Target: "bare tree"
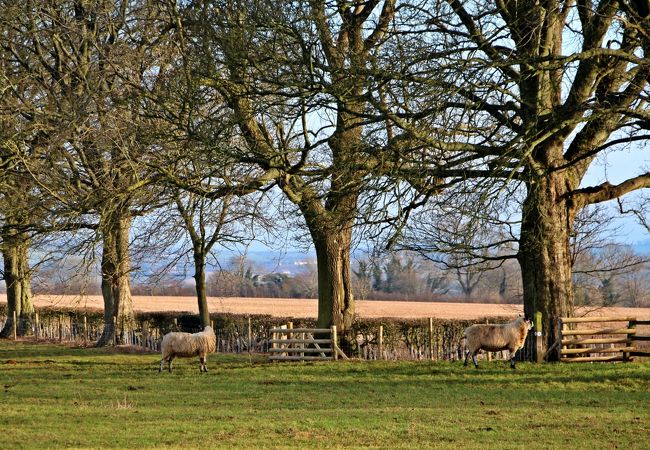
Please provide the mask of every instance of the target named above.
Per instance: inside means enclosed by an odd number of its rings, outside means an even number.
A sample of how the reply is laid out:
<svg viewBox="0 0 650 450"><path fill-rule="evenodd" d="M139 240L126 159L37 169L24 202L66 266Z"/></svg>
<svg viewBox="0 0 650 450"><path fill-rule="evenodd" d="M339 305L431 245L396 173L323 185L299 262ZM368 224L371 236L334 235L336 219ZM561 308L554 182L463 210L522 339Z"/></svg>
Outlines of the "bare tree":
<svg viewBox="0 0 650 450"><path fill-rule="evenodd" d="M558 338L557 318L572 314L574 302L571 281L570 239L576 214L585 206L614 199L636 190L650 186L650 175L642 168L618 185L607 182L588 187L581 186L585 173L599 154L647 141L649 64L648 6L646 1L612 2L608 0L593 2L552 1L543 4L533 1L499 1L494 4L476 1L448 0L430 18L431 31L442 38L432 40L436 51L456 73L456 79L447 83L452 96L447 102L447 109L470 112L477 121L465 122L465 128L448 133L447 148L452 144L460 150L458 157L475 163L464 167L465 176L469 178L518 182L525 189L518 254L523 280L525 311L528 316L540 310L544 315L543 331L551 360L560 357L553 344ZM434 146L441 135L441 129L430 131L412 126L410 132L424 140L429 132Z"/></svg>
<svg viewBox="0 0 650 450"><path fill-rule="evenodd" d="M618 244L610 240L597 248L582 251L579 255L573 268L574 280L574 285L577 290L582 290L581 304L591 306L612 306L622 303L625 299L623 293L623 283L627 281L628 295L633 297L631 303L638 303L633 299L638 297L639 284L635 284L638 274L648 264L648 258L638 254L628 245Z"/></svg>
<svg viewBox="0 0 650 450"><path fill-rule="evenodd" d="M28 196L24 195L24 184L19 190L11 189L5 184L3 191L5 198L0 198L0 251L3 257L3 269L0 274L6 285L8 307L7 312L7 320L4 327L0 332L0 337L9 337L12 331L14 313L17 320L16 326L18 335L30 334L32 317L34 310L32 299L31 283L32 271L29 262L29 252L32 239L29 227L35 217L29 215ZM10 197L11 204L7 205Z"/></svg>
<svg viewBox="0 0 650 450"><path fill-rule="evenodd" d="M14 7L0 10L0 77L1 81L0 96L0 251L3 257L3 269L0 274L6 285L8 308L8 317L4 327L0 332L0 337L8 337L12 331L14 312L17 319L17 334L22 335L30 333L33 311L31 282L32 274L29 258L30 249L37 230L46 228L47 206L39 201L40 192L23 161L32 158L36 158L36 151L43 139L43 134L34 120L31 111L24 112L23 105L33 103L38 96L38 90L34 83L22 74L20 61L12 52L12 48L7 43L20 37L20 33L9 26L16 11Z"/></svg>
<svg viewBox="0 0 650 450"><path fill-rule="evenodd" d="M200 318L203 326L211 325L207 300L206 267L211 257L214 261L213 265L218 264L217 248L235 250L247 244L254 238L256 229L267 225L264 215L260 210L265 201L257 194L243 197L228 195L217 200L209 199L197 194L172 188L169 193L172 204L156 212L154 220L148 226L154 236L167 242L166 248L171 249L173 256L165 262L169 267L178 263L186 256L191 256ZM205 182L206 187L211 183Z"/></svg>
<svg viewBox="0 0 650 450"><path fill-rule="evenodd" d="M646 307L650 306L650 273L649 264L645 263L629 270L621 276L618 282L618 287L620 291L621 301L625 306L634 307Z"/></svg>
<svg viewBox="0 0 650 450"><path fill-rule="evenodd" d="M58 203L59 214L75 217L81 222L93 216L102 244L101 272L105 311L105 330L99 344L111 343L116 332L113 326L114 318L121 329L130 326L133 320L129 283L130 266L129 234L133 217L148 208L155 194L147 186L151 181L142 162L148 149L147 135L139 133L145 126L139 118L140 102L129 85L121 82L125 73L138 83L152 83L153 68L160 64L160 53L149 52L160 33L152 28L155 21L149 20L157 9L145 2L113 1L82 2L73 0L17 4L13 2L3 2L3 11L10 11L11 19L3 22L3 48L19 68L23 80L28 80L36 93L29 98L14 89L13 94L18 99L20 115L37 128L40 139L36 148L39 157L23 161L44 196Z"/></svg>
<svg viewBox="0 0 650 450"><path fill-rule="evenodd" d="M200 82L225 101L242 136L241 145L231 154L237 161L256 168L240 186L256 187L276 184L299 211L309 232L317 254L319 295L318 326L336 325L342 330L349 328L354 314L350 252L360 196L375 173L387 171L381 151L389 147L385 116L374 109L368 96L377 89L377 80L368 74L377 68L377 58L390 36L391 24L396 14L396 1L374 1L346 1L335 5L322 1L296 1L281 5L270 2L236 2L228 6L199 1L191 2L182 22L188 24L192 52L198 54L196 68Z"/></svg>

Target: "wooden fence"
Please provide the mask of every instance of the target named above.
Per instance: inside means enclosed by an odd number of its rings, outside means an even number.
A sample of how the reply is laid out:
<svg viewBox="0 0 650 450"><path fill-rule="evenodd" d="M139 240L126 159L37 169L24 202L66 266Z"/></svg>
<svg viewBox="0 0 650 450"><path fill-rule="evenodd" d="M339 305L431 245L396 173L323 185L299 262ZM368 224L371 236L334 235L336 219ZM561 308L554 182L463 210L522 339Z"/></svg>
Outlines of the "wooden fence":
<svg viewBox="0 0 650 450"><path fill-rule="evenodd" d="M440 360L451 361L463 360L467 349L466 343L463 337L465 328L475 322L469 321L460 321L452 325L441 326L430 317L422 328L416 326L403 330L398 338L394 334L386 336L385 327L380 325L373 329L366 329L362 332L353 329L347 333L347 337L355 343L353 352L349 355L361 359L382 360L427 360L436 361ZM523 347L517 352L516 359L522 361L531 361L534 355L543 356L541 332L531 332ZM480 360L509 360L509 350L495 352L482 352L476 357ZM541 328L541 313L535 317L540 323L536 326L536 330ZM486 321L482 323L495 323Z"/></svg>
<svg viewBox="0 0 650 450"><path fill-rule="evenodd" d="M73 316L67 314L49 315L41 318L37 312L30 322L32 336L37 340L72 343L77 345L90 346L99 340L105 326L103 322L99 324L89 321L85 315ZM124 345L133 345L156 351L160 350L161 333L156 329L150 329L146 321L137 323L130 329L124 329L120 331L119 341ZM12 322L12 335L16 340L16 329L22 326L20 318L16 318L15 313ZM4 326L5 318L0 320L0 329ZM119 336L115 335L114 345ZM113 327L117 326L113 323Z"/></svg>
<svg viewBox="0 0 650 450"><path fill-rule="evenodd" d="M624 361L629 361L635 356L650 356L650 350L639 348L638 343L642 341L650 341L650 336L637 335L637 325L650 325L650 320L641 320L631 317L576 317L572 318L562 318L560 322L561 342L561 361L566 362ZM592 324L591 326L583 327L587 324Z"/></svg>
<svg viewBox="0 0 650 450"><path fill-rule="evenodd" d="M465 350L463 336L464 328L476 322L465 320L439 320L431 318L419 321L403 321L379 320L359 322L337 336L346 342L345 353L350 357L372 360L463 360ZM265 317L244 316L215 321L213 327L217 336L217 351L221 353L275 353L273 330L280 327L280 323ZM41 340L69 342L79 345L94 345L101 335L105 326L101 314L90 315L66 312L56 313L48 311L39 317L37 313L31 320L32 335ZM167 331L199 331L198 320L187 324L186 316L177 317L149 317L136 319L131 330L121 330L118 339L121 344L139 346L149 351L159 351L161 338ZM526 340L526 346L518 352L518 360L530 360L534 351L535 339ZM479 355L483 359L507 359L507 352L496 352ZM311 328L315 325L312 321L300 320L299 328ZM4 326L3 322L5 318L0 316L0 329Z"/></svg>
<svg viewBox="0 0 650 450"><path fill-rule="evenodd" d="M270 329L271 336L269 352L270 352L270 360L277 361L304 361L327 360L336 360L340 356L345 359L349 358L340 350L337 344L337 329L335 325L330 328L294 328L291 321L285 326Z"/></svg>

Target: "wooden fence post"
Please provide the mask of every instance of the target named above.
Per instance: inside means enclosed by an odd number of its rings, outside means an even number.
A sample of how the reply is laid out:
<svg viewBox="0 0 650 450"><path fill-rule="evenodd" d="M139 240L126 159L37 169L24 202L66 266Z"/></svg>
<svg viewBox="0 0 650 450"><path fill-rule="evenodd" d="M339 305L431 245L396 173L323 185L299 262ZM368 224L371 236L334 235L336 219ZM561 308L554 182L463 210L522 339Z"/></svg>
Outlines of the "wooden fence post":
<svg viewBox="0 0 650 450"><path fill-rule="evenodd" d="M251 318L249 315L248 320L248 349L249 355L252 351L252 331Z"/></svg>
<svg viewBox="0 0 650 450"><path fill-rule="evenodd" d="M60 343L63 339L63 325L61 315L59 315L58 318L58 339Z"/></svg>
<svg viewBox="0 0 650 450"><path fill-rule="evenodd" d="M83 326L84 342L84 346L86 346L87 345L88 337L87 318L85 314L83 317Z"/></svg>
<svg viewBox="0 0 650 450"><path fill-rule="evenodd" d="M563 340L563 332L565 329L566 325L562 319L563 318L559 318L558 321L557 334L558 332L559 336L557 336L558 353L559 357L558 360L562 361L562 353L563 347L564 347L562 342Z"/></svg>
<svg viewBox="0 0 650 450"><path fill-rule="evenodd" d="M633 342L633 338L636 333L636 325L637 325L636 321L629 321L628 324L628 328L630 329L634 329L634 333L631 333L627 335L626 347L632 347ZM626 362L630 361L630 352L624 352L623 355L623 360Z"/></svg>
<svg viewBox="0 0 650 450"><path fill-rule="evenodd" d="M271 354L275 354L273 352L276 347L276 342L275 342L277 338L277 334L276 332L272 332L271 335Z"/></svg>
<svg viewBox="0 0 650 450"><path fill-rule="evenodd" d="M292 330L293 328L293 322L289 321L288 323L287 321L287 328L288 330ZM288 332L286 336L287 336L287 340L289 340L293 339L293 334L290 332ZM291 343L287 343L286 346L287 349L293 348L293 346ZM288 353L284 354L288 356L291 353Z"/></svg>
<svg viewBox="0 0 650 450"><path fill-rule="evenodd" d="M15 310L14 309L13 314L12 328L13 340L15 341L17 338L17 314Z"/></svg>
<svg viewBox="0 0 650 450"><path fill-rule="evenodd" d="M543 328L542 319L542 312L538 311L534 313L535 341L535 345L536 363L543 363L544 351L543 347L542 326Z"/></svg>
<svg viewBox="0 0 650 450"><path fill-rule="evenodd" d="M334 360L338 360L338 347L337 340L338 342L337 335L337 329L335 325L331 325L331 344L332 352L334 356Z"/></svg>
<svg viewBox="0 0 650 450"><path fill-rule="evenodd" d="M35 337L38 341L40 333L39 326L39 316L37 312L35 314Z"/></svg>
<svg viewBox="0 0 650 450"><path fill-rule="evenodd" d="M383 325L379 325L378 344L378 359L383 360L383 332L384 330Z"/></svg>
<svg viewBox="0 0 650 450"><path fill-rule="evenodd" d="M428 334L429 354L430 360L434 360L433 341L433 318L429 318L428 321Z"/></svg>
<svg viewBox="0 0 650 450"><path fill-rule="evenodd" d="M147 346L149 335L148 323L146 320L142 322L142 346L143 348L147 348Z"/></svg>
<svg viewBox="0 0 650 450"><path fill-rule="evenodd" d="M113 337L113 345L116 346L117 344L117 317L115 316L114 315L112 319Z"/></svg>

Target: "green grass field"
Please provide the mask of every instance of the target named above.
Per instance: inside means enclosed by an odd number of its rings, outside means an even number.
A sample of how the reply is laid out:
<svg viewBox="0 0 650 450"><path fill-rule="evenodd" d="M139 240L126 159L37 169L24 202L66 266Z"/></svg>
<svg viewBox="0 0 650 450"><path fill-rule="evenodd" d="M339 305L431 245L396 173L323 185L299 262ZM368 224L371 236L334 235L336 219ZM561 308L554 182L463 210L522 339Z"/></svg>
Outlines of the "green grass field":
<svg viewBox="0 0 650 450"><path fill-rule="evenodd" d="M479 370L456 363L355 361L306 364L270 364L262 357L210 355L207 374L199 373L197 360L177 360L173 374L157 372L159 357L155 354L117 354L104 349L80 349L53 345L0 341L0 448L189 448L617 448L650 448L650 364L625 364L537 365L521 363L514 372L503 362L484 362Z"/></svg>

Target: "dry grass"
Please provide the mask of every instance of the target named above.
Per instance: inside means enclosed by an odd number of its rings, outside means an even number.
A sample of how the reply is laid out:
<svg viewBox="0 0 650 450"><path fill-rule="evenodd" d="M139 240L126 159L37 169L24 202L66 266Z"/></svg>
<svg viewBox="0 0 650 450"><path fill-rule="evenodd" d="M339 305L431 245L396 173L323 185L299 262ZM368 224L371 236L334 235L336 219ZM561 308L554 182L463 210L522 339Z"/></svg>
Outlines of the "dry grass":
<svg viewBox="0 0 650 450"><path fill-rule="evenodd" d="M382 317L405 318L472 319L488 317L513 317L523 313L522 305L478 303L414 302L358 300L356 304L357 314L363 318L378 318ZM242 298L210 297L209 302L210 311L214 313L255 314L266 314L279 317L316 318L317 313L317 301L313 299ZM197 302L194 297L156 296L134 296L133 301L135 311L147 312L158 311L198 312ZM33 300L36 306L72 307L98 309L104 308L102 298L98 295L89 296L39 295ZM585 314L605 316L634 316L640 319L650 320L650 308L628 308L616 307L577 311L579 315ZM0 294L0 302L6 302L4 295Z"/></svg>

